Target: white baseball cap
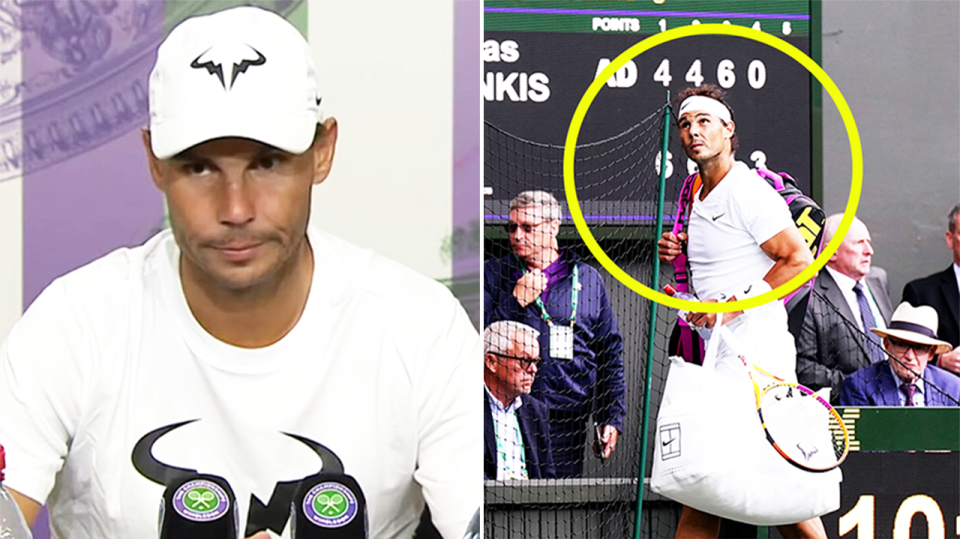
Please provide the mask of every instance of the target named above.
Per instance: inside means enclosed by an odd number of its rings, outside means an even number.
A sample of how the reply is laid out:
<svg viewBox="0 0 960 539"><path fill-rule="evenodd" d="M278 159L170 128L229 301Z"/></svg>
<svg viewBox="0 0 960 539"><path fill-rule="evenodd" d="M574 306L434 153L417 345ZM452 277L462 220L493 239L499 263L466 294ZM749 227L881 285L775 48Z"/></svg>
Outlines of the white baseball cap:
<svg viewBox="0 0 960 539"><path fill-rule="evenodd" d="M318 83L309 45L296 28L277 14L255 7L239 7L189 19L175 27L159 48L155 65L149 80L150 124L152 151L159 160L169 158L193 146L215 138L228 137L249 138L294 154L303 153L311 146L317 125L322 119Z"/></svg>

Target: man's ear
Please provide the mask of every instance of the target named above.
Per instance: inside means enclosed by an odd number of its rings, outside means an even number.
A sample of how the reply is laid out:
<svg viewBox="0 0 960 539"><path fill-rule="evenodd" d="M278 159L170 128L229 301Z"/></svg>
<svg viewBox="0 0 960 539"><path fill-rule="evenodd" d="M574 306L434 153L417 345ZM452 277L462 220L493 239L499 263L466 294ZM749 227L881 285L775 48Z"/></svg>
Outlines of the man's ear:
<svg viewBox="0 0 960 539"><path fill-rule="evenodd" d="M160 162L153 153L151 143L151 133L149 129L143 128L141 131L141 137L146 154L148 166L153 182L158 189L162 192L165 192L165 190L160 169Z"/></svg>
<svg viewBox="0 0 960 539"><path fill-rule="evenodd" d="M724 138L732 139L735 132L735 124L732 119L724 124L724 128L726 131L726 137Z"/></svg>
<svg viewBox="0 0 960 539"><path fill-rule="evenodd" d="M497 367L497 362L498 362L497 358L494 354L490 353L486 353L484 357L484 363L485 367L493 373L496 373Z"/></svg>
<svg viewBox="0 0 960 539"><path fill-rule="evenodd" d="M338 133L338 125L336 119L331 117L323 122L323 133L320 140L316 141L312 149L315 156L315 173L313 183L317 185L323 182L329 174L332 167Z"/></svg>

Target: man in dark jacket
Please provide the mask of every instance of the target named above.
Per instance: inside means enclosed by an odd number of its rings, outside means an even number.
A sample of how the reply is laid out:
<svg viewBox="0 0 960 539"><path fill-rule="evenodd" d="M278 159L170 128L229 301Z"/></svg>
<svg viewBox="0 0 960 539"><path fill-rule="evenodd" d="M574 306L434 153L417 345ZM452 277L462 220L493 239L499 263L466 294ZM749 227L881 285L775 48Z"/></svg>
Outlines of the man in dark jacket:
<svg viewBox="0 0 960 539"><path fill-rule="evenodd" d="M831 401L837 404L841 385L845 377L861 369L886 359L881 348L880 338L871 333L872 329L885 329L892 312L889 295L887 273L882 269L872 265L873 246L869 231L863 222L855 218L837 251L817 277L813 288L819 295L810 298L803 321L802 329L796 340L798 382L814 390L829 389ZM824 234L824 245L834 237L843 216L836 213L827 219Z"/></svg>
<svg viewBox="0 0 960 539"><path fill-rule="evenodd" d="M543 403L529 396L541 360L538 340L539 332L521 323L513 321L497 321L486 328L484 335L484 375L485 387L484 410L484 479L534 479L555 477L548 427L548 409Z"/></svg>
<svg viewBox="0 0 960 539"><path fill-rule="evenodd" d="M935 364L939 367L960 375L960 204L956 204L950 212L948 218L948 229L946 233L946 242L953 255L953 263L943 271L908 283L903 290L902 301L915 305L930 305L937 311L939 318L939 325L937 332L941 339L950 343L953 349L940 355Z"/></svg>
<svg viewBox="0 0 960 539"><path fill-rule="evenodd" d="M607 458L614 451L625 413L625 387L622 355L623 343L602 279L596 270L576 258L572 252L558 250L557 238L561 215L559 203L551 194L543 191L526 191L514 198L509 205L508 229L512 253L502 258L487 260L484 265L484 293L485 325L501 319L519 321L539 330L542 363L531 394L550 408L550 433L558 477L573 477L582 474L587 419L592 415L599 431L600 457Z"/></svg>

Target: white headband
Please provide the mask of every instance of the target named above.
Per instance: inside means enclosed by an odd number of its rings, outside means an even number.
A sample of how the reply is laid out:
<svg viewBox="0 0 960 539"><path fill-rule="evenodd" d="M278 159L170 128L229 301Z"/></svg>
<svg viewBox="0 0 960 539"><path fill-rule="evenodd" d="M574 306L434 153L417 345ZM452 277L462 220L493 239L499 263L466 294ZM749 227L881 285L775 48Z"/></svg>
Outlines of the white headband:
<svg viewBox="0 0 960 539"><path fill-rule="evenodd" d="M702 111L713 115L727 123L731 122L731 117L729 109L723 104L717 100L706 96L699 95L695 95L687 98L683 101L679 109L678 118L682 117L685 113L695 111Z"/></svg>

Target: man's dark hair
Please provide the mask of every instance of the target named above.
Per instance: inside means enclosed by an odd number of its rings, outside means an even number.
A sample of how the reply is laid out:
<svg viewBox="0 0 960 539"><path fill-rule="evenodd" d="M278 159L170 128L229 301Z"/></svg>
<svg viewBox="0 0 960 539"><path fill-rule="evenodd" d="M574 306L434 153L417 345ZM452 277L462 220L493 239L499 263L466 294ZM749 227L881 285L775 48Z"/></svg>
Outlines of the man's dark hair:
<svg viewBox="0 0 960 539"><path fill-rule="evenodd" d="M957 217L960 216L960 204L953 207L948 216L948 229L950 233L956 233L957 221Z"/></svg>
<svg viewBox="0 0 960 539"><path fill-rule="evenodd" d="M689 87L681 91L675 100L674 111L678 111L680 106L686 98L693 96L703 96L712 98L720 102L729 110L730 114L731 120L735 122L735 115L733 109L725 100L726 94L721 88L711 84L705 84L698 87ZM731 151L735 151L739 148L739 143L737 135L735 131L731 139ZM719 120L725 125L728 125L723 120ZM679 124L679 117L676 122Z"/></svg>

